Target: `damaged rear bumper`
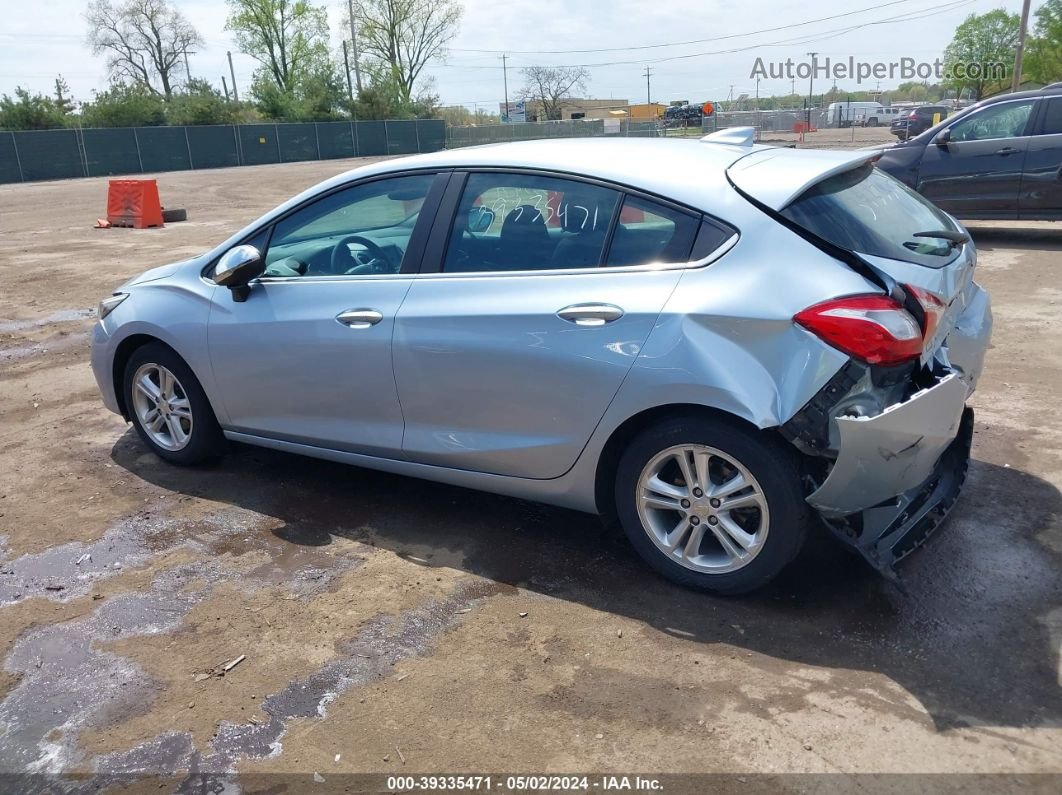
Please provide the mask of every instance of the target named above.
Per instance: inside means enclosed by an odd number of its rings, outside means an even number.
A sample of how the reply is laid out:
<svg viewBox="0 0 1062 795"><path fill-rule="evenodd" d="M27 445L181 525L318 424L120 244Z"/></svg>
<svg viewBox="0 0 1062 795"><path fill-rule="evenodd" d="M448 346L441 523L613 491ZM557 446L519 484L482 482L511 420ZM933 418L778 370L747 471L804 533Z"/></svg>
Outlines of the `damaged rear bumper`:
<svg viewBox="0 0 1062 795"><path fill-rule="evenodd" d="M823 400L836 406L823 412L833 423L829 447L836 455L825 477L806 499L838 537L857 548L873 566L894 577L893 565L925 541L951 508L965 480L973 431L973 411L964 404L976 385L991 335L992 319L988 295L972 282L962 296L962 308L952 323L948 336L918 377L923 388L870 416L836 416L844 407L833 398ZM842 373L835 378L838 393L843 393L853 382L845 382Z"/></svg>
<svg viewBox="0 0 1062 795"><path fill-rule="evenodd" d="M930 387L916 393L904 402L889 407L875 417L840 417L836 420L840 439L839 454L825 482L806 499L824 518L836 518L873 506L920 485L930 476L944 451L958 435L967 389L965 382L953 372Z"/></svg>
<svg viewBox="0 0 1062 795"><path fill-rule="evenodd" d="M955 503L966 478L974 427L974 411L968 407L962 410L957 435L947 446L925 481L882 504L862 511L858 522L834 522L824 516L826 523L837 536L858 549L873 566L890 578L895 578L894 566L926 541L939 526Z"/></svg>

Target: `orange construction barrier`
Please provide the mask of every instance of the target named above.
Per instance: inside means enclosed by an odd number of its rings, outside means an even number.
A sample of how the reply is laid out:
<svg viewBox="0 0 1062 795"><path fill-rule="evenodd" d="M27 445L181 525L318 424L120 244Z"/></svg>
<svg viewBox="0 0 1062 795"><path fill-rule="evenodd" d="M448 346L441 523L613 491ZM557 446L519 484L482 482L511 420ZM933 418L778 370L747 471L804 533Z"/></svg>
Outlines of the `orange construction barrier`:
<svg viewBox="0 0 1062 795"><path fill-rule="evenodd" d="M109 180L107 210L107 220L112 226L140 228L163 227L162 212L156 180Z"/></svg>

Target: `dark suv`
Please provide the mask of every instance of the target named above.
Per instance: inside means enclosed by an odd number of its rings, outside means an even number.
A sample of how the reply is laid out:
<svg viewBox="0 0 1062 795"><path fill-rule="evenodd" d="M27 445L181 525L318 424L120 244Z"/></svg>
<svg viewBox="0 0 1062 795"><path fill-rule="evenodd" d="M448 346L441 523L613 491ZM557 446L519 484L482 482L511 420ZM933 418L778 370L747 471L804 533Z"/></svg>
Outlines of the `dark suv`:
<svg viewBox="0 0 1062 795"><path fill-rule="evenodd" d="M1062 82L1042 89L994 96L971 106L910 139L884 149L877 165L951 214L966 219L1062 220Z"/></svg>
<svg viewBox="0 0 1062 795"><path fill-rule="evenodd" d="M892 122L889 131L903 141L918 135L933 126L935 117L939 114L939 119L944 120L947 116L949 111L947 107L939 105L927 105L913 108L909 113L905 112Z"/></svg>

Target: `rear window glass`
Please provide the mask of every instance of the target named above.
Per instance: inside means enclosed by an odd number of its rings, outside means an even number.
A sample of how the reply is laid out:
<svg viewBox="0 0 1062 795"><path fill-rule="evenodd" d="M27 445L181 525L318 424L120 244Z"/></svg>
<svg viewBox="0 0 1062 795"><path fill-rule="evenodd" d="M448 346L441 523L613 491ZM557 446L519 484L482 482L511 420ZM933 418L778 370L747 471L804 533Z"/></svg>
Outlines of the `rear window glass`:
<svg viewBox="0 0 1062 795"><path fill-rule="evenodd" d="M915 235L915 233L959 229L951 219L921 196L887 174L868 164L824 180L812 187L782 211L782 215L817 236L844 249L863 254L905 261L936 268L949 264L958 254L958 250L945 239Z"/></svg>

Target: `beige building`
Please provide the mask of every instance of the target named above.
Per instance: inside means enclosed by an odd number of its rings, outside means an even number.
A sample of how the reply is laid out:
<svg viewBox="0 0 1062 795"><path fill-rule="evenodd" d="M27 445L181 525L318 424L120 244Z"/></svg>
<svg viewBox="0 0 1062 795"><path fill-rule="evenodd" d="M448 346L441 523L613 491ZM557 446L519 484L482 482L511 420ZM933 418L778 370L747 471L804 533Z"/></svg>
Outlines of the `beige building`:
<svg viewBox="0 0 1062 795"><path fill-rule="evenodd" d="M611 118L624 118L629 108L629 100L621 99L593 99L572 98L561 101L561 120L597 120ZM528 100L524 102L527 121L546 121L541 102L533 100Z"/></svg>

